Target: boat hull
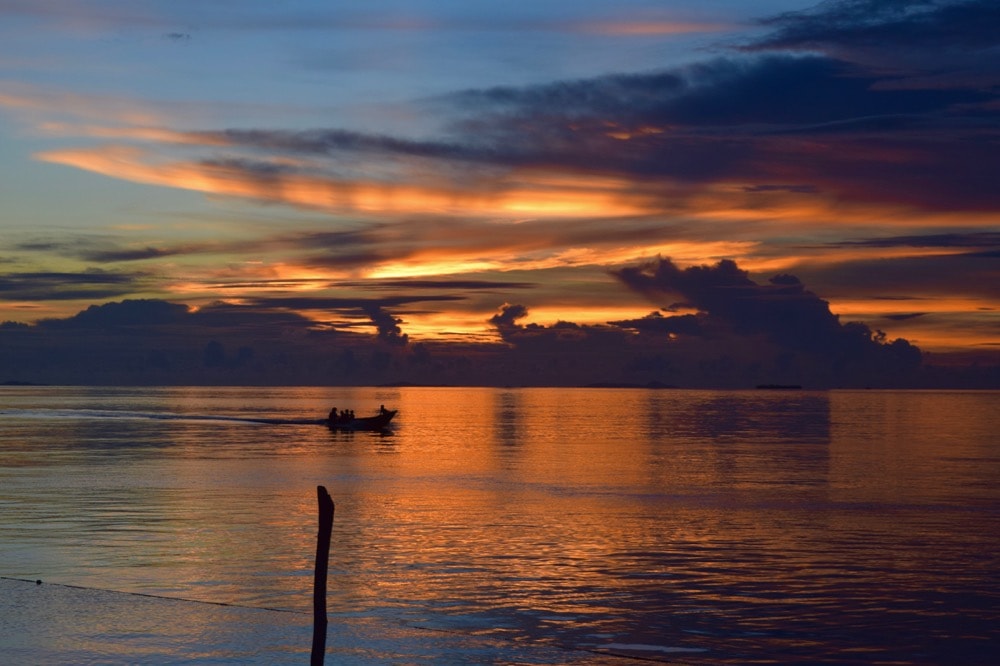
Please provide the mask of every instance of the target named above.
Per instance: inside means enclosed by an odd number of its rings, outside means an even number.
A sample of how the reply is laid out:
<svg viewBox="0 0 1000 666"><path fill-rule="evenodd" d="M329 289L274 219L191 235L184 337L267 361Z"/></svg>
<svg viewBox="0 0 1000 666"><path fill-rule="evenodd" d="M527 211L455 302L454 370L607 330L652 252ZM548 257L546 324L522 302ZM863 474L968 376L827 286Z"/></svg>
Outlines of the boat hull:
<svg viewBox="0 0 1000 666"><path fill-rule="evenodd" d="M358 417L345 421L332 421L328 420L326 423L331 430L356 431L383 431L388 430L391 421L397 413L397 410L386 410L374 416L366 417Z"/></svg>

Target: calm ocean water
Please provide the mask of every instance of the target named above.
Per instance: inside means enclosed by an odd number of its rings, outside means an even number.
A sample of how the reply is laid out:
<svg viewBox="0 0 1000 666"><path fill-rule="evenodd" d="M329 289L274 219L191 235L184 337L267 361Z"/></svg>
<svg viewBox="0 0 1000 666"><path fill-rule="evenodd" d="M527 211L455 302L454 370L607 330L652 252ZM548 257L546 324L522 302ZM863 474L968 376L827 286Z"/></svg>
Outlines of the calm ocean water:
<svg viewBox="0 0 1000 666"><path fill-rule="evenodd" d="M316 485L326 485L336 503L329 600L332 623L338 615L379 617L411 626L692 663L996 663L1000 648L1000 392L574 390L433 388L176 388L130 389L3 387L0 391L0 576L267 608L310 610L316 526ZM336 406L367 414L381 404L401 410L393 434L338 433L309 422Z"/></svg>

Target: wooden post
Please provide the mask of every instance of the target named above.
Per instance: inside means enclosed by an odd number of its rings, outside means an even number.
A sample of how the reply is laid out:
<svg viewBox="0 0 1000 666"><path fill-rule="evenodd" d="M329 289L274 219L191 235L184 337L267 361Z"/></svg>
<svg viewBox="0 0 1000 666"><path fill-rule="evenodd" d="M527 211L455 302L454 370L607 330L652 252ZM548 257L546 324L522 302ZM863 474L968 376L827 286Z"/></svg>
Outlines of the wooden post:
<svg viewBox="0 0 1000 666"><path fill-rule="evenodd" d="M319 525L317 543L314 584L314 627L311 658L311 666L324 666L327 629L326 595L327 585L328 562L335 507L334 503L324 486L318 486L317 491L319 510Z"/></svg>

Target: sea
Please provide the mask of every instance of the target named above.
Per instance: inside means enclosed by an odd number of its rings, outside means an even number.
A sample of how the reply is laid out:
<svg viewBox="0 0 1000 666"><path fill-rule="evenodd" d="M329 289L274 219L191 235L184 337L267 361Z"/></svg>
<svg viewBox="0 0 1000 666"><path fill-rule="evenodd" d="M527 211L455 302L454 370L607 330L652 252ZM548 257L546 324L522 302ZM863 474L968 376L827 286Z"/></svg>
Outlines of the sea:
<svg viewBox="0 0 1000 666"><path fill-rule="evenodd" d="M351 619L549 651L583 651L598 658L692 664L1000 664L1000 391L979 391L594 389L426 387L199 387L131 388L0 386L0 578L141 597L144 604L192 603L308 614L312 610L317 527L317 487L327 488L335 505L327 600L330 623ZM381 407L400 410L389 433L337 432L317 423L334 407L369 415ZM110 654L103 663L129 663L127 656ZM0 599L0 613L18 613Z"/></svg>

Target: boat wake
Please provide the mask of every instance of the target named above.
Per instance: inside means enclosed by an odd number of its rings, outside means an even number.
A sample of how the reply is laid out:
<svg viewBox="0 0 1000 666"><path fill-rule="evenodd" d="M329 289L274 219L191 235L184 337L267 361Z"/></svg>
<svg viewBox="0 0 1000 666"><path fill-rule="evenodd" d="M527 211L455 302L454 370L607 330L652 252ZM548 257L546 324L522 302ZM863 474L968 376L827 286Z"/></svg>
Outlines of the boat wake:
<svg viewBox="0 0 1000 666"><path fill-rule="evenodd" d="M131 411L125 410L66 409L0 409L0 419L49 420L143 420L174 421L191 421L277 425L327 425L327 420L323 418L246 417L240 416Z"/></svg>

